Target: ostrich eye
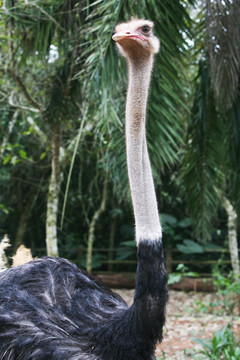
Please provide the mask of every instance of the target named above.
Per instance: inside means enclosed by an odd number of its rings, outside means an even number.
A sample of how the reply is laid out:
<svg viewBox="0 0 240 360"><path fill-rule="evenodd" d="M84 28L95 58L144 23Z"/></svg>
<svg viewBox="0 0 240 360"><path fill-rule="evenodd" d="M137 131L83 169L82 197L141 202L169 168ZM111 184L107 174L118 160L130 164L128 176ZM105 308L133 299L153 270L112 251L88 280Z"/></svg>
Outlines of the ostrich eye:
<svg viewBox="0 0 240 360"><path fill-rule="evenodd" d="M150 33L151 30L149 26L145 25L146 26L143 26L141 30L142 30L142 33L146 34Z"/></svg>

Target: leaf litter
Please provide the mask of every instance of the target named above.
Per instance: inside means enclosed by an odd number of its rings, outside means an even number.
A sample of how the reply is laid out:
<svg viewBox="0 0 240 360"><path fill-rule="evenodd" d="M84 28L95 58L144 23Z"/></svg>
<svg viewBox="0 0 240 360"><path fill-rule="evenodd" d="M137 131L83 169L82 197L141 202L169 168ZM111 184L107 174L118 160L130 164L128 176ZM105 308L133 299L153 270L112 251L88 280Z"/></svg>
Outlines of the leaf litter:
<svg viewBox="0 0 240 360"><path fill-rule="evenodd" d="M164 338L162 344L157 345L156 356L158 360L162 359L172 360L207 359L198 351L203 348L197 343L192 338L207 339L211 339L216 331L224 327L225 325L230 324L233 332L237 340L240 339L240 317L237 313L237 307L231 315L226 314L226 310L224 306L224 299L216 293L190 292L175 291L171 290L169 293L169 300L167 308L167 320L164 329ZM133 302L134 290L116 290L125 300L129 305Z"/></svg>

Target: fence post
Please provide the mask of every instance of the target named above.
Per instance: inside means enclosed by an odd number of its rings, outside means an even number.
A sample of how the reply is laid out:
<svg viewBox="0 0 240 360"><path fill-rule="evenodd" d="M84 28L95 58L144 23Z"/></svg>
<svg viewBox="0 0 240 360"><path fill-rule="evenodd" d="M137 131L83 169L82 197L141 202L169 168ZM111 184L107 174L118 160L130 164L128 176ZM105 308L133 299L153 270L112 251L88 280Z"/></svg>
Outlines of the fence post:
<svg viewBox="0 0 240 360"><path fill-rule="evenodd" d="M167 271L168 273L172 273L172 248L171 246L167 246L166 253L166 265Z"/></svg>

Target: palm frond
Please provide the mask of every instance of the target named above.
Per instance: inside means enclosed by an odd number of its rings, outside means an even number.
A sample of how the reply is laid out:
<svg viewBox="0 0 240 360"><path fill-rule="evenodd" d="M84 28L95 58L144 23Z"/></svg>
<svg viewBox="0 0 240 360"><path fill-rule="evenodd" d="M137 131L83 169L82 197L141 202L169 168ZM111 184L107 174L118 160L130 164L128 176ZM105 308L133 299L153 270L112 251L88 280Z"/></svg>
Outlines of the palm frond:
<svg viewBox="0 0 240 360"><path fill-rule="evenodd" d="M238 92L240 69L240 49L239 45L240 41L240 28L239 24L240 18L240 10L239 1L223 1L217 0L213 1L207 0L206 5L207 42L207 47L210 65L211 75L215 98L219 109L230 108L237 96Z"/></svg>
<svg viewBox="0 0 240 360"><path fill-rule="evenodd" d="M49 1L43 2L38 0L28 2L28 4L22 1L15 2L14 6L10 6L6 9L0 10L0 12L7 25L12 22L16 31L21 35L14 39L14 41L20 43L15 47L18 51L18 46L21 51L14 54L22 57L22 60L26 60L29 54L43 58L49 54L50 47L52 44L56 44L59 52L61 51L66 52L70 44L79 34L78 30L81 24L81 18L75 15L81 12L84 6L84 0L63 0Z"/></svg>
<svg viewBox="0 0 240 360"><path fill-rule="evenodd" d="M227 171L230 175L227 182L228 186L228 196L231 200L234 205L235 209L237 209L238 214L240 214L240 189L239 185L240 173L240 97L238 96L235 101L233 105L231 110L225 113L224 119L226 130L226 143L229 156L227 164Z"/></svg>
<svg viewBox="0 0 240 360"><path fill-rule="evenodd" d="M82 66L78 76L85 84L85 95L88 101L92 101L96 109L95 117L97 121L94 126L97 137L105 131L104 139L108 141L109 146L106 154L110 164L114 169L112 180L118 189L122 188L122 193L126 193L127 182L125 165L124 136L123 124L124 118L124 108L126 89L126 65L118 54L111 38L113 30L117 22L129 20L130 16L153 19L155 25L155 32L161 41L161 51L155 62L154 75L152 81L148 115L148 140L154 173L159 173L165 164L172 165L178 158L177 154L182 138L182 132L183 128L180 117L183 108L185 114L187 110L183 94L183 87L181 81L181 69L183 65L184 48L185 40L184 34L190 37L190 21L187 10L179 0L173 4L170 0L161 1L143 0L136 2L132 0L124 1L102 1L98 0L85 9L88 14L83 32L85 40L82 41L82 55L80 59ZM120 174L121 169L125 170Z"/></svg>
<svg viewBox="0 0 240 360"><path fill-rule="evenodd" d="M205 63L201 62L199 68L198 82L196 88L194 103L189 121L189 125L187 137L187 144L183 161L182 174L185 196L189 212L194 222L195 228L195 232L202 241L210 240L213 227L220 201L221 190L224 186L223 166L225 153L222 132L223 125L221 117L217 113L214 104L213 94L210 87L210 82L208 70Z"/></svg>

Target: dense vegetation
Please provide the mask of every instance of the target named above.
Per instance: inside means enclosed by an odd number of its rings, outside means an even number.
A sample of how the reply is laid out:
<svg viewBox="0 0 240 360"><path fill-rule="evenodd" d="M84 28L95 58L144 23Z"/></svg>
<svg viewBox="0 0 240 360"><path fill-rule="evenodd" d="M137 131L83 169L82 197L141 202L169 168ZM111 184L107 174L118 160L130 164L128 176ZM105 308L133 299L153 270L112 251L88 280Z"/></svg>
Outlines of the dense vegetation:
<svg viewBox="0 0 240 360"><path fill-rule="evenodd" d="M155 32L161 41L161 50L156 59L148 110L148 140L160 211L164 228L165 243L178 249L193 260L201 254L205 259L209 256L204 252L206 248L227 248L230 243L232 265L235 275L239 273L236 233L240 211L240 105L239 90L240 56L239 52L240 32L239 26L240 10L238 2L226 1L140 0L114 0L104 1L66 0L44 1L4 0L0 12L0 178L0 235L8 233L13 245L12 253L22 243L31 248L34 256L43 254L60 255L70 258L85 266L88 253L88 268L103 266L104 260L114 260L135 259L133 218L126 171L124 143L124 110L126 82L126 68L116 50L111 37L115 24L132 16L152 19L155 24ZM106 252L94 251L92 256L92 248L111 249ZM116 252L110 250L119 247L123 250Z"/></svg>

